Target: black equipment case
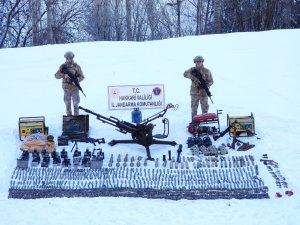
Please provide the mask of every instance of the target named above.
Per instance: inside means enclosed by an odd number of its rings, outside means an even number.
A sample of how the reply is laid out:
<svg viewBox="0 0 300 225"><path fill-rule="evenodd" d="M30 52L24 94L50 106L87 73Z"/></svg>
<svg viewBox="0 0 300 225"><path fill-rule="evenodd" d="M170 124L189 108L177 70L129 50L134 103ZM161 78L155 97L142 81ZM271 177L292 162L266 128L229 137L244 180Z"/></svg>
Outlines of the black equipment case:
<svg viewBox="0 0 300 225"><path fill-rule="evenodd" d="M89 115L81 115L77 116L63 116L63 132L61 136L67 136L69 140L85 140L88 138L89 126Z"/></svg>

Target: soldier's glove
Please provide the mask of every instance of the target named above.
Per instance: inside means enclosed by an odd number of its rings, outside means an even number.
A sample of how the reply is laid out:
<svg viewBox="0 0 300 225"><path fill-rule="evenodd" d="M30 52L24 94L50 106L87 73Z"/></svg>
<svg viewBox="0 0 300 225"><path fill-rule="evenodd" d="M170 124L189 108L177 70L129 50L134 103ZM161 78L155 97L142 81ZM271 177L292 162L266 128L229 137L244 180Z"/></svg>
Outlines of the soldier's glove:
<svg viewBox="0 0 300 225"><path fill-rule="evenodd" d="M197 69L195 67L191 69L191 73L192 75L196 75L197 71Z"/></svg>
<svg viewBox="0 0 300 225"><path fill-rule="evenodd" d="M198 80L200 79L197 79L193 74L191 77L192 82L196 84L196 85L200 85L202 83Z"/></svg>

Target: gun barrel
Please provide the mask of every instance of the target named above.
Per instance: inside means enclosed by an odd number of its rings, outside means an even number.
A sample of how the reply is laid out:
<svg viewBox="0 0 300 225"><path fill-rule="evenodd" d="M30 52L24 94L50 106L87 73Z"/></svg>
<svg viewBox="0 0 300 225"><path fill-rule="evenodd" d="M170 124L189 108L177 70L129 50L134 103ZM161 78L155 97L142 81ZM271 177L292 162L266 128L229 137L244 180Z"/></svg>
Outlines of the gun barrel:
<svg viewBox="0 0 300 225"><path fill-rule="evenodd" d="M178 108L178 104L174 105L171 103L169 103L166 107L166 108L159 112L151 116L146 119L143 120L141 124L145 124L149 123L154 120L160 117L163 117L166 113L168 109L172 108L176 111Z"/></svg>
<svg viewBox="0 0 300 225"><path fill-rule="evenodd" d="M88 109L84 108L80 106L79 105L79 109L80 109L86 112L94 115L98 117L98 116L102 116L101 115L94 112Z"/></svg>
<svg viewBox="0 0 300 225"><path fill-rule="evenodd" d="M96 113L91 110L84 108L80 106L79 105L79 109L83 110L88 113L95 115L97 118L99 120L110 125L117 127L119 132L126 134L127 132L132 133L137 129L136 125L130 123L125 121L121 121L117 118L112 116L108 118L99 114Z"/></svg>

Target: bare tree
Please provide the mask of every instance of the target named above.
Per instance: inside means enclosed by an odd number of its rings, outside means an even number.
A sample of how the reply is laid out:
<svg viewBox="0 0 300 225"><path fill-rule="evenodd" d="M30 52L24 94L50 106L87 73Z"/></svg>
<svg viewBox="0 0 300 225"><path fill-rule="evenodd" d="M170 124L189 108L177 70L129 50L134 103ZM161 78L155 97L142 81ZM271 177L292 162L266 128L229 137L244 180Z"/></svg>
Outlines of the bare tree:
<svg viewBox="0 0 300 225"><path fill-rule="evenodd" d="M283 0L282 2L280 11L278 16L277 17L281 18L280 16L282 15L282 20L280 24L279 28L283 28L288 29L286 28L291 28L292 16L292 11L293 1L291 0Z"/></svg>
<svg viewBox="0 0 300 225"><path fill-rule="evenodd" d="M132 1L130 0L126 0L126 31L127 41L132 41L132 22L131 24L132 16Z"/></svg>
<svg viewBox="0 0 300 225"><path fill-rule="evenodd" d="M236 19L238 26L238 30L241 32L245 31L244 24L243 12L241 2L240 0L233 0L232 3L234 8Z"/></svg>
<svg viewBox="0 0 300 225"><path fill-rule="evenodd" d="M189 35L198 35L212 33L254 31L288 28L300 28L300 0L294 0L179 0L92 0L88 1L76 0L0 0L0 48L25 46L95 40L118 40L139 41L178 37Z"/></svg>
<svg viewBox="0 0 300 225"><path fill-rule="evenodd" d="M125 31L124 26L124 22L123 7L122 0L115 0L114 8L113 13L113 21L114 25L115 39L116 40L118 41L123 40L123 35Z"/></svg>
<svg viewBox="0 0 300 225"><path fill-rule="evenodd" d="M5 3L6 2L1 3L3 4L3 23L1 29L0 38L1 36L0 44L0 48L3 48L5 44L6 39L13 22L15 16L18 12L19 9L18 8L20 4L21 0L16 0L15 2L9 1Z"/></svg>
<svg viewBox="0 0 300 225"><path fill-rule="evenodd" d="M41 11L41 1L39 0L29 0L29 7L31 12L32 30L32 45L35 46L41 44L40 40L39 39L39 32L40 28L39 27L41 16L40 9Z"/></svg>
<svg viewBox="0 0 300 225"><path fill-rule="evenodd" d="M150 39L152 40L156 39L157 36L156 35L158 26L157 19L156 20L157 16L156 13L158 12L155 10L156 6L156 1L154 0L147 0L146 3L146 11L149 24L150 30Z"/></svg>
<svg viewBox="0 0 300 225"><path fill-rule="evenodd" d="M221 9L221 1L217 0L216 0L214 4L214 16L215 32L217 33L221 33L222 26Z"/></svg>
<svg viewBox="0 0 300 225"><path fill-rule="evenodd" d="M176 36L176 31L174 31L173 26L174 28L174 24L171 13L169 13L169 9L168 11L164 4L160 3L161 14L161 18L159 22L165 31L167 37L171 38Z"/></svg>
<svg viewBox="0 0 300 225"><path fill-rule="evenodd" d="M201 27L202 19L202 0L197 0L196 9L196 35L200 35L201 33L201 29L202 25Z"/></svg>
<svg viewBox="0 0 300 225"><path fill-rule="evenodd" d="M175 8L177 15L177 34L180 38L181 36L181 5L184 0L176 0L174 1L168 2L166 5L170 6Z"/></svg>
<svg viewBox="0 0 300 225"><path fill-rule="evenodd" d="M292 1L291 18L291 27L294 28L299 28L300 26L300 1L298 0L294 0Z"/></svg>
<svg viewBox="0 0 300 225"><path fill-rule="evenodd" d="M264 17L264 30L268 30L272 29L274 24L273 23L274 21L275 11L277 7L278 1L276 0L266 0L266 7Z"/></svg>
<svg viewBox="0 0 300 225"><path fill-rule="evenodd" d="M52 13L53 17L52 16L53 25L52 23L53 41L55 43L67 43L76 41L80 41L85 39L85 37L82 37L83 30L83 24L84 12L86 7L85 2L78 0L53 0L53 9Z"/></svg>
<svg viewBox="0 0 300 225"><path fill-rule="evenodd" d="M46 4L47 20L47 40L48 44L54 44L53 29L53 0L46 0Z"/></svg>
<svg viewBox="0 0 300 225"><path fill-rule="evenodd" d="M1 15L0 40L0 48L7 47L16 47L26 45L29 33L27 31L32 28L29 25L29 20L30 16L28 10L28 0L9 0L1 2L1 11L0 9Z"/></svg>
<svg viewBox="0 0 300 225"><path fill-rule="evenodd" d="M208 28L209 20L211 12L212 4L211 0L207 0L206 5L205 13L204 24L204 34L208 33Z"/></svg>

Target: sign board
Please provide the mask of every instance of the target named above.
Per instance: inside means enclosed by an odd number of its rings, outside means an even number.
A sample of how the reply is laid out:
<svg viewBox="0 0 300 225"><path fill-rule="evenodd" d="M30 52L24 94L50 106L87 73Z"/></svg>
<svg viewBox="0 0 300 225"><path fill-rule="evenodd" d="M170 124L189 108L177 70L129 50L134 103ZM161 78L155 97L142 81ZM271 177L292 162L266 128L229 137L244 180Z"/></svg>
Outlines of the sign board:
<svg viewBox="0 0 300 225"><path fill-rule="evenodd" d="M108 86L108 109L111 110L134 109L132 108L147 109L156 109L165 107L165 99L164 84L154 84L152 85L132 85L112 86Z"/></svg>

